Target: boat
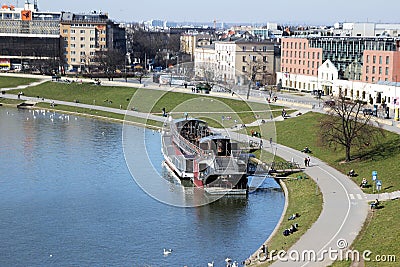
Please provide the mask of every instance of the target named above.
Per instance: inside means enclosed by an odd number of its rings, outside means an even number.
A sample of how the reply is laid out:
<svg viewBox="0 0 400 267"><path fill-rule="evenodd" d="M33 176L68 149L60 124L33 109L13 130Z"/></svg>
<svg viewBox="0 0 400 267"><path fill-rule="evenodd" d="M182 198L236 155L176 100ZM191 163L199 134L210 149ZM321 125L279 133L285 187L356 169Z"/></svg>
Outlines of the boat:
<svg viewBox="0 0 400 267"><path fill-rule="evenodd" d="M173 120L171 116L169 124L162 132L162 151L166 165L181 179L190 179L196 187L204 189L205 192L212 195L245 195L248 193L247 178L247 161L241 157L241 151L238 143L233 141L230 137L224 136L211 130L207 123L202 120L194 118L185 118Z"/></svg>

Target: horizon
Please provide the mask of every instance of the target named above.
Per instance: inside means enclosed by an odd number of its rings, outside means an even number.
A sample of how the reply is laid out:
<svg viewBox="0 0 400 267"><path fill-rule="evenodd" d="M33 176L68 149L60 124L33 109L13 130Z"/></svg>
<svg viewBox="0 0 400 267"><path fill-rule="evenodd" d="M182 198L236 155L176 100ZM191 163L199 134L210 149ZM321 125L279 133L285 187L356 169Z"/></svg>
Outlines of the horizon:
<svg viewBox="0 0 400 267"><path fill-rule="evenodd" d="M217 25L226 24L235 24L264 25L268 22L289 25L332 25L338 22L385 23L389 24L400 23L397 12L400 8L400 2L393 0L387 0L385 6L377 5L375 1L352 1L338 0L332 5L328 7L317 0L306 0L301 2L289 0L284 5L275 2L269 3L262 0L254 0L248 4L233 0L229 1L222 1L203 0L201 5L190 6L190 2L179 0L159 1L135 3L127 0L115 0L111 3L104 4L97 0L80 1L76 0L64 1L38 0L38 7L40 11L68 11L76 13L88 13L94 10L107 13L112 20L129 23L153 20L159 20L175 22L212 23L216 20ZM8 2L22 8L24 1L13 0Z"/></svg>

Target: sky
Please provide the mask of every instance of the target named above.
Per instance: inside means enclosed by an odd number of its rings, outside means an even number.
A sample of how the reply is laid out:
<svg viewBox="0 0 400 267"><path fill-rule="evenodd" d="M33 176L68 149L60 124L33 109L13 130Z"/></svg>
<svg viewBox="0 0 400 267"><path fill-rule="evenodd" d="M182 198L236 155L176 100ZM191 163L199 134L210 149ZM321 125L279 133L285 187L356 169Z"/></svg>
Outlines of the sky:
<svg viewBox="0 0 400 267"><path fill-rule="evenodd" d="M118 22L134 22L158 19L179 22L187 21L196 22L211 22L215 20L219 23L245 23L264 24L268 22L275 22L283 24L331 25L337 22L385 22L389 23L400 22L399 9L400 11L400 0L383 0L379 1L373 0L292 0L280 1L258 0L204 0L198 1L180 0L67 0L37 0L40 11L70 11L79 13L88 12L93 10L107 12L110 18ZM12 4L21 6L26 0L2 0Z"/></svg>

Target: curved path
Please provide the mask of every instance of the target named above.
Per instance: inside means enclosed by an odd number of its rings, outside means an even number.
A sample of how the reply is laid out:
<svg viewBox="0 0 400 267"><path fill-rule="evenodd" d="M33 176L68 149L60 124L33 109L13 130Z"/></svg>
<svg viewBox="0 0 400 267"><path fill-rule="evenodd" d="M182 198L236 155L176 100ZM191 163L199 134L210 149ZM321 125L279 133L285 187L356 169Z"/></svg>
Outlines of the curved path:
<svg viewBox="0 0 400 267"><path fill-rule="evenodd" d="M289 251L291 257L286 257L287 261L276 261L272 266L327 266L335 260L329 257L329 251L337 251L345 245L352 243L361 229L368 213L368 206L367 202L371 197L364 194L358 186L346 176L318 159L311 157L311 166L305 168L305 173L312 177L318 185L323 196L323 209L319 218L312 226ZM289 161L293 159L297 162L303 162L305 154L299 151L274 143L270 146L268 141L264 139L265 149L275 152L280 157ZM123 114L127 113L127 111L90 105L79 104L61 101L54 101L58 104L69 105L89 108ZM136 112L132 112L128 111L130 115L142 117L149 115ZM153 115L151 119L163 121L165 118ZM246 135L234 135L241 139L250 138ZM316 259L309 259L308 255L312 256L315 252ZM16 98L16 95L2 95L11 98ZM297 255L301 256L297 260L290 259ZM22 99L33 100L24 96ZM332 256L341 256L337 253ZM307 216L307 214L302 214L302 216ZM305 258L300 255L305 255Z"/></svg>

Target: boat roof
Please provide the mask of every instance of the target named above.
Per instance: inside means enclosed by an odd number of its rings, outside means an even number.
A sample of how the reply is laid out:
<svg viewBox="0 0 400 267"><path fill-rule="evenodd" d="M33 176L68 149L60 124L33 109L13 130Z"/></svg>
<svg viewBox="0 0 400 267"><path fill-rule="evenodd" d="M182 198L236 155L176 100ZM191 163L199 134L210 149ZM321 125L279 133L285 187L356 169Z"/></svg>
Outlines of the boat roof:
<svg viewBox="0 0 400 267"><path fill-rule="evenodd" d="M229 140L232 138L225 136L223 136L220 134L216 135L212 135L204 137L200 139L200 143L211 140Z"/></svg>
<svg viewBox="0 0 400 267"><path fill-rule="evenodd" d="M181 119L176 119L175 118L174 123L180 123L186 121L197 121L205 123L207 123L203 120L202 120L195 118L186 118L188 119L184 118L179 118Z"/></svg>

